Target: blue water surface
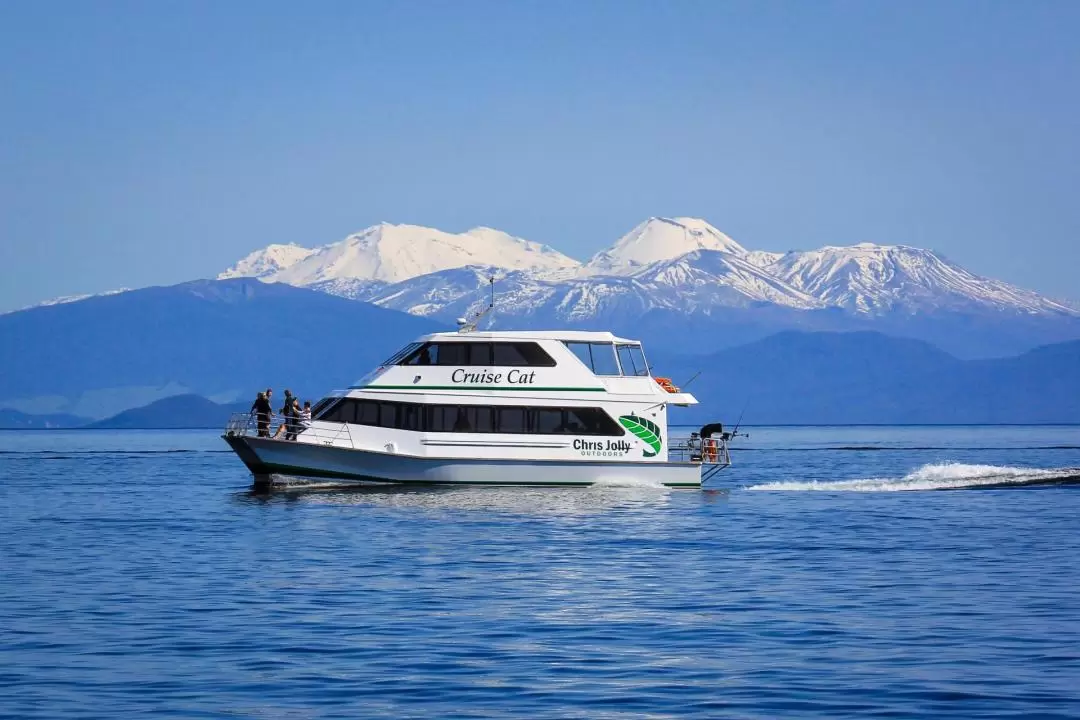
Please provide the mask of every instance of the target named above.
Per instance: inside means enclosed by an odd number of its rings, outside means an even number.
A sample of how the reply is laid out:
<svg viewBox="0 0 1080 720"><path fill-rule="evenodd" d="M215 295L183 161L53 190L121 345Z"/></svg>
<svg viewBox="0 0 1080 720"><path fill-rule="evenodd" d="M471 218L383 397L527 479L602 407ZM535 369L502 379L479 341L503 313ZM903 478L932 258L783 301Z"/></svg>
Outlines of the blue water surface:
<svg viewBox="0 0 1080 720"><path fill-rule="evenodd" d="M1080 487L1066 484L1080 466L1080 427L990 428L751 428L734 452L735 463L710 491L671 491L641 483L585 488L346 489L316 484L253 496L245 469L213 432L0 432L0 717L391 717L564 718L715 717L1080 717ZM1042 485L983 490L979 484L1033 478Z"/></svg>

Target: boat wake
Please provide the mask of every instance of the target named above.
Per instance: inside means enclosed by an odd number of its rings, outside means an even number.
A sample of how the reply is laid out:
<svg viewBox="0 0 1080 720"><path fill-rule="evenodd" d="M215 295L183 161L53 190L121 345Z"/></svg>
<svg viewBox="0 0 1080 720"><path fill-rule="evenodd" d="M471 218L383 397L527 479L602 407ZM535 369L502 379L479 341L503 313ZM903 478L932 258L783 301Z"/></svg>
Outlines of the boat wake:
<svg viewBox="0 0 1080 720"><path fill-rule="evenodd" d="M593 488L636 488L653 489L663 491L669 491L670 489L661 483L656 481L646 479L639 477L628 476L624 477L611 477L598 480L589 486Z"/></svg>
<svg viewBox="0 0 1080 720"><path fill-rule="evenodd" d="M937 463L925 465L900 478L873 478L833 481L783 481L750 486L743 489L757 491L816 491L839 492L877 492L1010 488L1019 487L1060 485L1080 485L1080 468L1037 469L1031 468L955 463Z"/></svg>

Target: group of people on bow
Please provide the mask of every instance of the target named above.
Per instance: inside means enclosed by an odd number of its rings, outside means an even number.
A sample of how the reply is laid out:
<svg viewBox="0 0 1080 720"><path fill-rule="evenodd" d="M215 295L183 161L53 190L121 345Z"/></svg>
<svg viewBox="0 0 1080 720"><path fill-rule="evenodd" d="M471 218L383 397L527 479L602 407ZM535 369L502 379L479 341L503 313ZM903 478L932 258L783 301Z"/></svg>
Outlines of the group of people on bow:
<svg viewBox="0 0 1080 720"><path fill-rule="evenodd" d="M310 424L311 418L311 401L305 401L302 406L298 397L294 396L289 389L285 389L285 400L279 411L281 421L275 433L271 435L270 431L273 418L272 397L273 393L272 388L268 388L259 393L250 410L250 414L255 416L258 436L277 438L284 434L284 440L296 440L300 432Z"/></svg>

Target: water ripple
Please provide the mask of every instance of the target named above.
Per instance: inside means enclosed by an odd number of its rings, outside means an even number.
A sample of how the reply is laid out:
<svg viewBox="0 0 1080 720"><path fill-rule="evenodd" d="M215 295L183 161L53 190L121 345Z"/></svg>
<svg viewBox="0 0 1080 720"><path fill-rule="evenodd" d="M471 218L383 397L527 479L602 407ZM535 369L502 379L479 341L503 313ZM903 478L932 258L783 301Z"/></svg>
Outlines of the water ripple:
<svg viewBox="0 0 1080 720"><path fill-rule="evenodd" d="M563 489L294 487L269 495L251 495L242 469L229 454L211 453L213 439L189 435L137 436L142 445L204 452L122 453L124 434L95 436L117 452L96 455L56 445L51 462L13 451L0 457L0 716L82 718L143 714L166 717L393 717L568 718L853 716L924 717L1080 717L1080 491L1066 487L936 493L746 492L740 487L783 482L853 482L869 478L903 478L947 462L1039 473L1039 468L1080 467L1080 452L1031 450L1041 443L1028 432L1024 448L972 451L969 437L932 431L954 458L933 457L937 451L818 453L828 461L792 453L738 455L725 491L707 493L632 486Z"/></svg>

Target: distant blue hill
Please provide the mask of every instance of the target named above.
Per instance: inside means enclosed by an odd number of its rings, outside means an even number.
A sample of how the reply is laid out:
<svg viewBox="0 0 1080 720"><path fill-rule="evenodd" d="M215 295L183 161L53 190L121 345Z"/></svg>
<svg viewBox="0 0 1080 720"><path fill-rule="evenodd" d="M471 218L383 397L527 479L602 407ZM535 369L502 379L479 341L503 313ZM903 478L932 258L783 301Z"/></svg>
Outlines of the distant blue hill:
<svg viewBox="0 0 1080 720"><path fill-rule="evenodd" d="M836 333L784 332L750 344L699 357L652 354L651 361L657 374L669 376L679 385L701 370L701 375L687 388L699 398L701 405L672 413L673 422L696 422L714 419L734 423L745 406L744 424L1080 423L1080 340L1041 347L1014 358L962 361L924 342L891 337L872 332Z"/></svg>
<svg viewBox="0 0 1080 720"><path fill-rule="evenodd" d="M87 425L92 429L179 429L202 428L223 428L231 414L237 412L244 412L250 409L251 402L242 402L230 404L218 404L197 395L188 394L161 399L145 406L128 410L106 419Z"/></svg>
<svg viewBox="0 0 1080 720"><path fill-rule="evenodd" d="M196 395L219 402L249 404L257 390L271 385L279 402L287 386L302 398L315 400L326 391L349 385L414 337L445 328L426 319L306 289L239 278L145 289L0 315L0 405L35 414L63 412L100 419L171 396ZM682 383L699 370L704 371L690 388L703 404L674 414L674 419L733 421L745 403L747 423L887 423L1080 422L1080 340L1045 346L1013 358L963 361L923 341L893 337L876 332L784 332L718 352L701 354L697 340L705 322L695 328L660 324L654 329L664 340L645 345L656 372ZM150 415L109 419L113 422L162 426L158 418L187 418L216 428L221 423L215 407L190 405L156 407Z"/></svg>
<svg viewBox="0 0 1080 720"><path fill-rule="evenodd" d="M63 411L101 417L166 396L188 393L220 398L246 398L262 387L273 386L279 397L286 386L305 397L350 384L405 343L424 333L445 329L432 321L368 304L282 284L268 284L252 279L191 282L168 287L154 287L0 315L0 404L29 412Z"/></svg>
<svg viewBox="0 0 1080 720"><path fill-rule="evenodd" d="M88 423L90 419L67 414L49 414L39 415L29 414L8 408L0 408L0 429L54 429L79 427Z"/></svg>
<svg viewBox="0 0 1080 720"><path fill-rule="evenodd" d="M732 426L745 406L744 424L909 424L1080 423L1080 341L1047 346L1015 358L963 362L921 341L894 338L874 333L812 333L786 332L741 347L702 357L667 357L653 352L651 361L657 374L670 375L679 384L700 370L702 375L687 387L702 403L690 409L673 409L672 423L695 423L720 420ZM164 399L91 425L102 428L222 428L230 413L249 411L250 401L221 405L191 394Z"/></svg>

